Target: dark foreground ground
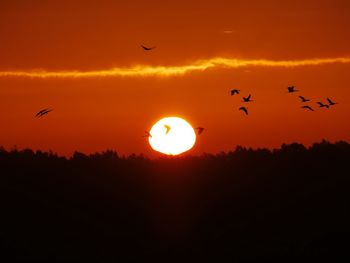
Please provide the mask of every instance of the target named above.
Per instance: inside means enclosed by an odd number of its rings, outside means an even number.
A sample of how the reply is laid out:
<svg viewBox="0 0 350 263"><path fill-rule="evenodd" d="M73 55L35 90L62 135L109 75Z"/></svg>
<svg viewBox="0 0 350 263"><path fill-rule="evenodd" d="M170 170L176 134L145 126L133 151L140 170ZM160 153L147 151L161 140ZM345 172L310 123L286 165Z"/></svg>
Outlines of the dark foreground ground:
<svg viewBox="0 0 350 263"><path fill-rule="evenodd" d="M147 259L169 262L189 261L194 262L261 262L265 260L283 262L298 262L302 259L322 260L350 259L350 145L344 142L332 144L324 141L307 149L299 144L285 145L279 150L250 150L239 147L234 151L226 154L170 159L149 160L141 157L118 158L117 154L109 151L89 156L77 153L71 159L67 159L43 152L0 150L0 261L63 262L75 261L116 262L143 262Z"/></svg>

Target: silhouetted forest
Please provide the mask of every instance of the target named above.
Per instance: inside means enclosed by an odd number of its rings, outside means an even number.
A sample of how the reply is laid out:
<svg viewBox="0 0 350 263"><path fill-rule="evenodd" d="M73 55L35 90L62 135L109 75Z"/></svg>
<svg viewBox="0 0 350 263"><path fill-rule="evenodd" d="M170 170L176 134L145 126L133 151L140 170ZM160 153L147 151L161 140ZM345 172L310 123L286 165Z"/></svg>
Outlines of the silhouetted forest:
<svg viewBox="0 0 350 263"><path fill-rule="evenodd" d="M161 259L165 262L188 260L195 262L260 262L264 260L284 262L296 262L301 259L317 260L322 259L331 262L338 258L349 259L350 231L350 168L350 145L345 142L330 143L324 140L307 148L300 144L283 145L277 150L237 148L232 152L189 157L163 158L152 160L139 156L120 157L116 152L110 151L89 155L76 152L70 159L50 153L28 150L0 150L0 190L1 210L0 229L1 261L66 262L75 260L100 262L113 261L129 262Z"/></svg>

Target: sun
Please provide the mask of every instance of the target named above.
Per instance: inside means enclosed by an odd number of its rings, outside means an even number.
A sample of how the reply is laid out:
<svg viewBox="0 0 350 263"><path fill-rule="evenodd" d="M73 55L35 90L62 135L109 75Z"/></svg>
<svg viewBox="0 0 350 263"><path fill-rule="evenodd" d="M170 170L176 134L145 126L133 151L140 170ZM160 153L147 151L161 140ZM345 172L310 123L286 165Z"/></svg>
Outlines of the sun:
<svg viewBox="0 0 350 263"><path fill-rule="evenodd" d="M190 124L182 118L176 117L167 117L160 120L154 124L150 131L149 142L152 148L156 151L169 155L177 155L187 151L191 149L194 145L196 141L196 135L194 130Z"/></svg>

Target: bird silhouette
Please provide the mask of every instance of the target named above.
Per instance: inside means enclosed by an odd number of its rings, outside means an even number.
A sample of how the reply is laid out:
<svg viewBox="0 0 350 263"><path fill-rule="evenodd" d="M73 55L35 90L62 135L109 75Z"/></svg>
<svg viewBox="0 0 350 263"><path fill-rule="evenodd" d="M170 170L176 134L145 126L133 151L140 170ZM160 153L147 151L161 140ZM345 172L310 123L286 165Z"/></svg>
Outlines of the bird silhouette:
<svg viewBox="0 0 350 263"><path fill-rule="evenodd" d="M206 129L202 127L198 127L194 129L198 130L198 135L199 135Z"/></svg>
<svg viewBox="0 0 350 263"><path fill-rule="evenodd" d="M251 100L251 95L250 93L248 97L243 97L243 101L246 102L250 102L254 100Z"/></svg>
<svg viewBox="0 0 350 263"><path fill-rule="evenodd" d="M36 113L35 117L37 117L41 116L42 113L48 110L49 109L42 109L44 110L40 110L40 111Z"/></svg>
<svg viewBox="0 0 350 263"><path fill-rule="evenodd" d="M166 134L168 134L171 128L169 125L164 125L164 126L166 129Z"/></svg>
<svg viewBox="0 0 350 263"><path fill-rule="evenodd" d="M240 107L239 110L241 110L247 115L248 115L248 111L246 107Z"/></svg>
<svg viewBox="0 0 350 263"><path fill-rule="evenodd" d="M152 138L152 135L149 133L151 132L145 131L145 135L141 137L148 137Z"/></svg>
<svg viewBox="0 0 350 263"><path fill-rule="evenodd" d="M150 51L154 49L155 48L157 47L147 47L143 45L140 46L146 51Z"/></svg>
<svg viewBox="0 0 350 263"><path fill-rule="evenodd" d="M304 103L305 102L307 102L311 100L309 99L304 98L306 97L301 96L298 97L302 100L300 101Z"/></svg>
<svg viewBox="0 0 350 263"><path fill-rule="evenodd" d="M290 86L288 87L287 88L289 93L297 92L299 90L296 90L294 86Z"/></svg>
<svg viewBox="0 0 350 263"><path fill-rule="evenodd" d="M46 108L46 109L41 110L38 112L37 113L35 116L35 117L39 117L38 118L43 116L47 114L53 110L53 109Z"/></svg>
<svg viewBox="0 0 350 263"><path fill-rule="evenodd" d="M311 111L314 111L310 106L306 105L301 107L301 108L307 109Z"/></svg>
<svg viewBox="0 0 350 263"><path fill-rule="evenodd" d="M239 92L241 91L237 89L233 89L232 91L231 89L231 96L237 94L241 93Z"/></svg>
<svg viewBox="0 0 350 263"><path fill-rule="evenodd" d="M329 107L329 105L325 104L324 104L321 102L317 102L317 105L318 103L320 107L330 108Z"/></svg>
<svg viewBox="0 0 350 263"><path fill-rule="evenodd" d="M329 101L329 106L332 106L339 103L336 102L334 102L329 98L327 98L328 103Z"/></svg>

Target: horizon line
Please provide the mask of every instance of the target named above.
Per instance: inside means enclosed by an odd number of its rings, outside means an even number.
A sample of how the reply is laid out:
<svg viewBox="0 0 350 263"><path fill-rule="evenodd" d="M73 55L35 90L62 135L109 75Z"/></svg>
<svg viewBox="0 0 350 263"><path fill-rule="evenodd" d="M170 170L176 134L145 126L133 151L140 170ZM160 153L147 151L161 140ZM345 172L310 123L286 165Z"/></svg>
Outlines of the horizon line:
<svg viewBox="0 0 350 263"><path fill-rule="evenodd" d="M280 143L279 146L253 146L237 144L236 146L231 149L226 150L222 151L212 152L205 152L205 151L194 154L187 152L177 155L172 155L162 154L158 152L154 152L150 155L144 152L120 153L115 149L109 148L99 151L84 152L78 149L74 150L70 154L60 153L56 151L51 150L37 149L29 147L19 147L18 149L16 144L11 147L6 147L0 144L0 153L3 152L9 153L14 152L20 153L29 150L33 152L34 154L41 153L47 154L55 156L62 157L72 158L75 153L82 154L88 156L92 156L96 154L103 154L107 152L111 152L116 153L118 157L127 158L131 156L143 156L147 158L151 157L155 154L159 157L175 157L175 158L188 156L193 157L199 156L212 155L229 154L236 151L240 149L244 149L250 151L267 150L271 152L283 150L283 147L287 146L287 147L295 145L302 145L307 151L318 145L322 144L335 145L344 144L350 145L350 141L346 139L333 140L325 139L317 140L310 143L304 143L296 141L292 142L288 142Z"/></svg>
<svg viewBox="0 0 350 263"><path fill-rule="evenodd" d="M75 70L54 70L52 71L43 69L4 71L0 71L0 77L41 78L41 79L54 78L71 78L75 79L80 78L94 78L129 77L163 77L182 76L194 72L202 72L211 69L219 68L226 69L232 69L254 67L262 67L291 68L307 66L319 66L331 64L350 64L350 57L321 58L294 60L281 60L259 59L244 59L217 57L212 58L197 60L192 63L175 66L165 66L137 65L129 67L117 67L106 69L85 71Z"/></svg>

